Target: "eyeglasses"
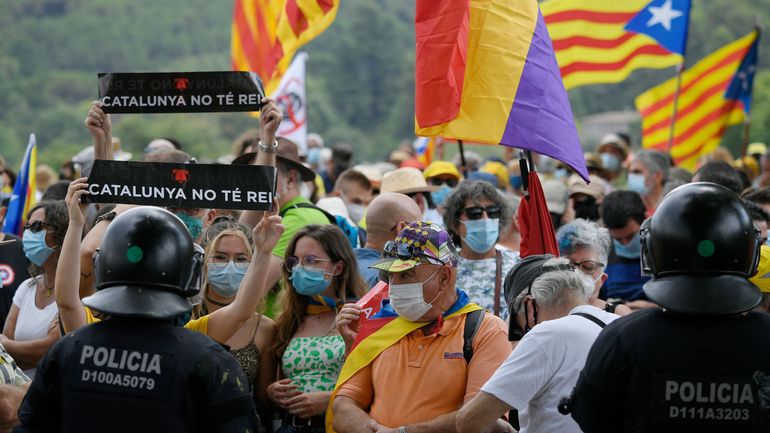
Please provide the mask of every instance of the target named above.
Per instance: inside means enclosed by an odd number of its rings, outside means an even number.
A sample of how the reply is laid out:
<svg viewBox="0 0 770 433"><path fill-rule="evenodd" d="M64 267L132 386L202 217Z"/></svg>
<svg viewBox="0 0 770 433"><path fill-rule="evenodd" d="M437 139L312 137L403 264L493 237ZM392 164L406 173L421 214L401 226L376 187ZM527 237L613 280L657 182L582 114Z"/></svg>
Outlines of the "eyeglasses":
<svg viewBox="0 0 770 433"><path fill-rule="evenodd" d="M224 254L215 254L210 257L209 262L214 265L218 267L223 267L227 266L230 261L232 261L236 268L243 269L247 268L251 262L251 259L247 256L243 255L239 255L235 257L231 260L229 255Z"/></svg>
<svg viewBox="0 0 770 433"><path fill-rule="evenodd" d="M332 260L327 258L320 258L316 256L312 255L308 255L301 258L295 257L297 256L292 256L286 259L284 265L287 271L291 272L295 269L297 265L301 264L304 268L314 268L318 262L332 262Z"/></svg>
<svg viewBox="0 0 770 433"><path fill-rule="evenodd" d="M435 186L440 186L444 184L445 184L451 188L455 188L458 184L458 180L456 179L429 178L431 179L428 179L428 183Z"/></svg>
<svg viewBox="0 0 770 433"><path fill-rule="evenodd" d="M402 243L397 243L394 241L388 241L385 245L383 251L383 257L395 257L401 260L408 260L425 258L437 261L444 266L445 262L436 258L427 256L418 248L414 247L414 245Z"/></svg>
<svg viewBox="0 0 770 433"><path fill-rule="evenodd" d="M23 226L24 230L29 230L32 232L36 233L40 231L45 229L47 227L52 228L56 228L56 226L55 225L44 222L41 220L37 220L30 224L26 224Z"/></svg>
<svg viewBox="0 0 770 433"><path fill-rule="evenodd" d="M604 267L604 264L591 260L585 260L581 262L570 261L572 265L579 269L585 274L591 275L598 269Z"/></svg>
<svg viewBox="0 0 770 433"><path fill-rule="evenodd" d="M467 216L469 220L476 220L481 219L484 213L488 216L486 217L492 219L499 218L501 214L501 209L498 205L493 205L485 208L479 206L469 207L465 208L459 211L458 216L463 213Z"/></svg>

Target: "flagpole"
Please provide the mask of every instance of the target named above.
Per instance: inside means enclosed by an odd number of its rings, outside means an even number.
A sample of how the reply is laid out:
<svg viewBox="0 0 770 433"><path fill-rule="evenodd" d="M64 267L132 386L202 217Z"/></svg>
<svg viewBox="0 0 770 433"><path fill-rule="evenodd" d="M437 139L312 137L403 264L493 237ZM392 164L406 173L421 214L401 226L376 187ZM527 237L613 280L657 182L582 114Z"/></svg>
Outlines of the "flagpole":
<svg viewBox="0 0 770 433"><path fill-rule="evenodd" d="M674 95L673 106L673 111L671 120L670 124L669 137L667 151L670 155L674 140L675 132L675 127L676 119L678 111L678 101L681 89L682 78L682 74L684 70L685 64L685 60L683 59L682 63L677 66L677 82L675 91Z"/></svg>
<svg viewBox="0 0 770 433"><path fill-rule="evenodd" d="M462 168L462 171L464 179L468 179L468 170L464 153L464 150L463 141L460 139L457 140L459 146L459 150Z"/></svg>
<svg viewBox="0 0 770 433"><path fill-rule="evenodd" d="M749 140L749 136L751 123L750 118L750 112L745 114L743 124L742 150L741 155L742 159L746 157Z"/></svg>

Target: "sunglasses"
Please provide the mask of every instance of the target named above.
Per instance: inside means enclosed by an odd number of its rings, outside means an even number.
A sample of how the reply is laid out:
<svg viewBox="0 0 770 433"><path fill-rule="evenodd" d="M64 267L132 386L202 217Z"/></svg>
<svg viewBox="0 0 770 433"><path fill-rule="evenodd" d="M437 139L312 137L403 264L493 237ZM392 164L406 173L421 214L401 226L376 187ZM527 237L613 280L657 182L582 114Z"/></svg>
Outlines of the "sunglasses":
<svg viewBox="0 0 770 433"><path fill-rule="evenodd" d="M577 262L571 261L572 266L576 267L580 270L585 274L591 275L598 269L604 267L604 264L595 261L589 260L585 260L581 262Z"/></svg>
<svg viewBox="0 0 770 433"><path fill-rule="evenodd" d="M430 259L440 262L441 266L446 263L439 259L425 255L420 248L417 248L410 244L401 243L397 243L394 241L388 241L385 245L383 252L383 257L394 257L403 260L411 260L413 259L418 260L423 258Z"/></svg>
<svg viewBox="0 0 770 433"><path fill-rule="evenodd" d="M428 183L435 186L440 186L444 184L445 184L451 188L455 188L458 184L458 180L456 179L446 179L436 178L432 178L428 180Z"/></svg>
<svg viewBox="0 0 770 433"><path fill-rule="evenodd" d="M314 268L317 263L322 262L332 262L331 259L324 258L320 258L316 256L312 255L308 255L301 258L294 256L289 257L285 260L284 265L287 271L291 273L295 269L297 265L301 264L304 268Z"/></svg>
<svg viewBox="0 0 770 433"><path fill-rule="evenodd" d="M481 219L484 213L488 216L486 217L492 219L499 218L501 214L501 208L496 205L491 205L493 206L485 207L475 206L462 209L458 214L465 213L465 214L469 220L476 220Z"/></svg>
<svg viewBox="0 0 770 433"><path fill-rule="evenodd" d="M45 229L46 227L55 228L56 228L56 226L52 224L46 223L40 220L38 220L30 224L26 224L23 226L24 230L29 230L32 232L36 233L40 231Z"/></svg>

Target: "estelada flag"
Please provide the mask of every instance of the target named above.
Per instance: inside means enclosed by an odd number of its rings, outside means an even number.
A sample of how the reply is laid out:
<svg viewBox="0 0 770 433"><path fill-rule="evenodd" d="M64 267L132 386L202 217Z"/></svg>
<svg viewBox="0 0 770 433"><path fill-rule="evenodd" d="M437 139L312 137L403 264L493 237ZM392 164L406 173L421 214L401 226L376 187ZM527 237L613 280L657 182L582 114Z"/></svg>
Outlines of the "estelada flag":
<svg viewBox="0 0 770 433"><path fill-rule="evenodd" d="M677 114L674 123L674 138L670 151L675 164L691 170L696 167L699 157L712 151L719 146L723 133L729 125L741 123L745 116L743 103L746 99L728 92L744 60L749 55L758 35L756 31L726 45L704 58L682 73ZM642 146L646 148L667 151L673 114L673 105L677 86L676 77L665 82L644 92L635 99L636 106L642 117Z"/></svg>
<svg viewBox="0 0 770 433"><path fill-rule="evenodd" d="M503 145L529 150L555 158L570 166L587 181L588 175L570 104L562 81L550 38L536 0L418 0L416 4L415 29L416 33L416 119L415 132L421 136L440 136L444 138Z"/></svg>
<svg viewBox="0 0 770 433"><path fill-rule="evenodd" d="M26 219L26 215L36 202L36 142L35 134L30 134L28 145L13 189L4 223L2 227L2 232L21 236L23 231L22 229Z"/></svg>
<svg viewBox="0 0 770 433"><path fill-rule="evenodd" d="M522 258L532 255L549 253L555 256L559 256L554 227L548 208L540 180L536 172L528 172L528 195L521 200L518 211L518 219L521 237L520 246L520 254Z"/></svg>
<svg viewBox="0 0 770 433"><path fill-rule="evenodd" d="M637 69L649 68L658 69L674 66L682 63L682 57L676 47L682 46L687 30L684 6L679 6L680 0L675 0L670 6L667 16L677 15L665 21L650 20L657 14L663 19L663 13L669 9L662 0L550 0L540 4L552 40L562 78L567 89L592 84L621 82ZM673 50L665 49L664 43ZM651 9L665 7L665 10ZM635 20L645 20L636 24ZM689 14L689 1L686 9ZM656 40L653 36L661 38Z"/></svg>
<svg viewBox="0 0 770 433"><path fill-rule="evenodd" d="M262 80L267 94L272 94L277 88L281 78L289 66L293 56L298 49L319 35L334 21L339 5L339 0L235 0L231 30L231 62L233 70L256 72Z"/></svg>

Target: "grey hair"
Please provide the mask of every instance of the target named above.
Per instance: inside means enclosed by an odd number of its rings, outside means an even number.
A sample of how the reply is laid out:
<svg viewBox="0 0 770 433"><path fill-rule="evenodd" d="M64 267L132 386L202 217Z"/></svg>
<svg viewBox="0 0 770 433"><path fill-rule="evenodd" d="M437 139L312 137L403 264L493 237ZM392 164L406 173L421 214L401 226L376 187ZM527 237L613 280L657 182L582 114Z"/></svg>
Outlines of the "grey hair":
<svg viewBox="0 0 770 433"><path fill-rule="evenodd" d="M572 254L578 249L587 247L592 248L596 251L599 261L606 267L611 245L611 239L608 230L595 222L582 219L576 219L571 222L560 227L556 235L557 243L561 257Z"/></svg>
<svg viewBox="0 0 770 433"><path fill-rule="evenodd" d="M569 265L569 260L565 258L553 258L543 263L543 273L532 282L529 290L523 290L517 297L514 304L514 311L518 312L525 297L529 295L540 305L548 307L553 306L560 307L577 300L583 303L587 303L594 291L594 283L588 276L576 270L563 270L563 265ZM556 268L548 271L549 267Z"/></svg>
<svg viewBox="0 0 770 433"><path fill-rule="evenodd" d="M651 150L641 150L634 154L634 159L642 163L650 173L662 173L662 183L665 183L668 178L668 172L671 167L670 161L666 155L659 151Z"/></svg>
<svg viewBox="0 0 770 433"><path fill-rule="evenodd" d="M485 197L501 208L501 214L499 220L499 232L503 232L511 224L513 213L511 206L501 193L494 186L487 182L475 180L465 180L460 183L456 190L447 197L443 216L444 224L456 245L460 245L459 230L460 223L459 218L461 212L465 206L465 202L470 199L473 202Z"/></svg>

